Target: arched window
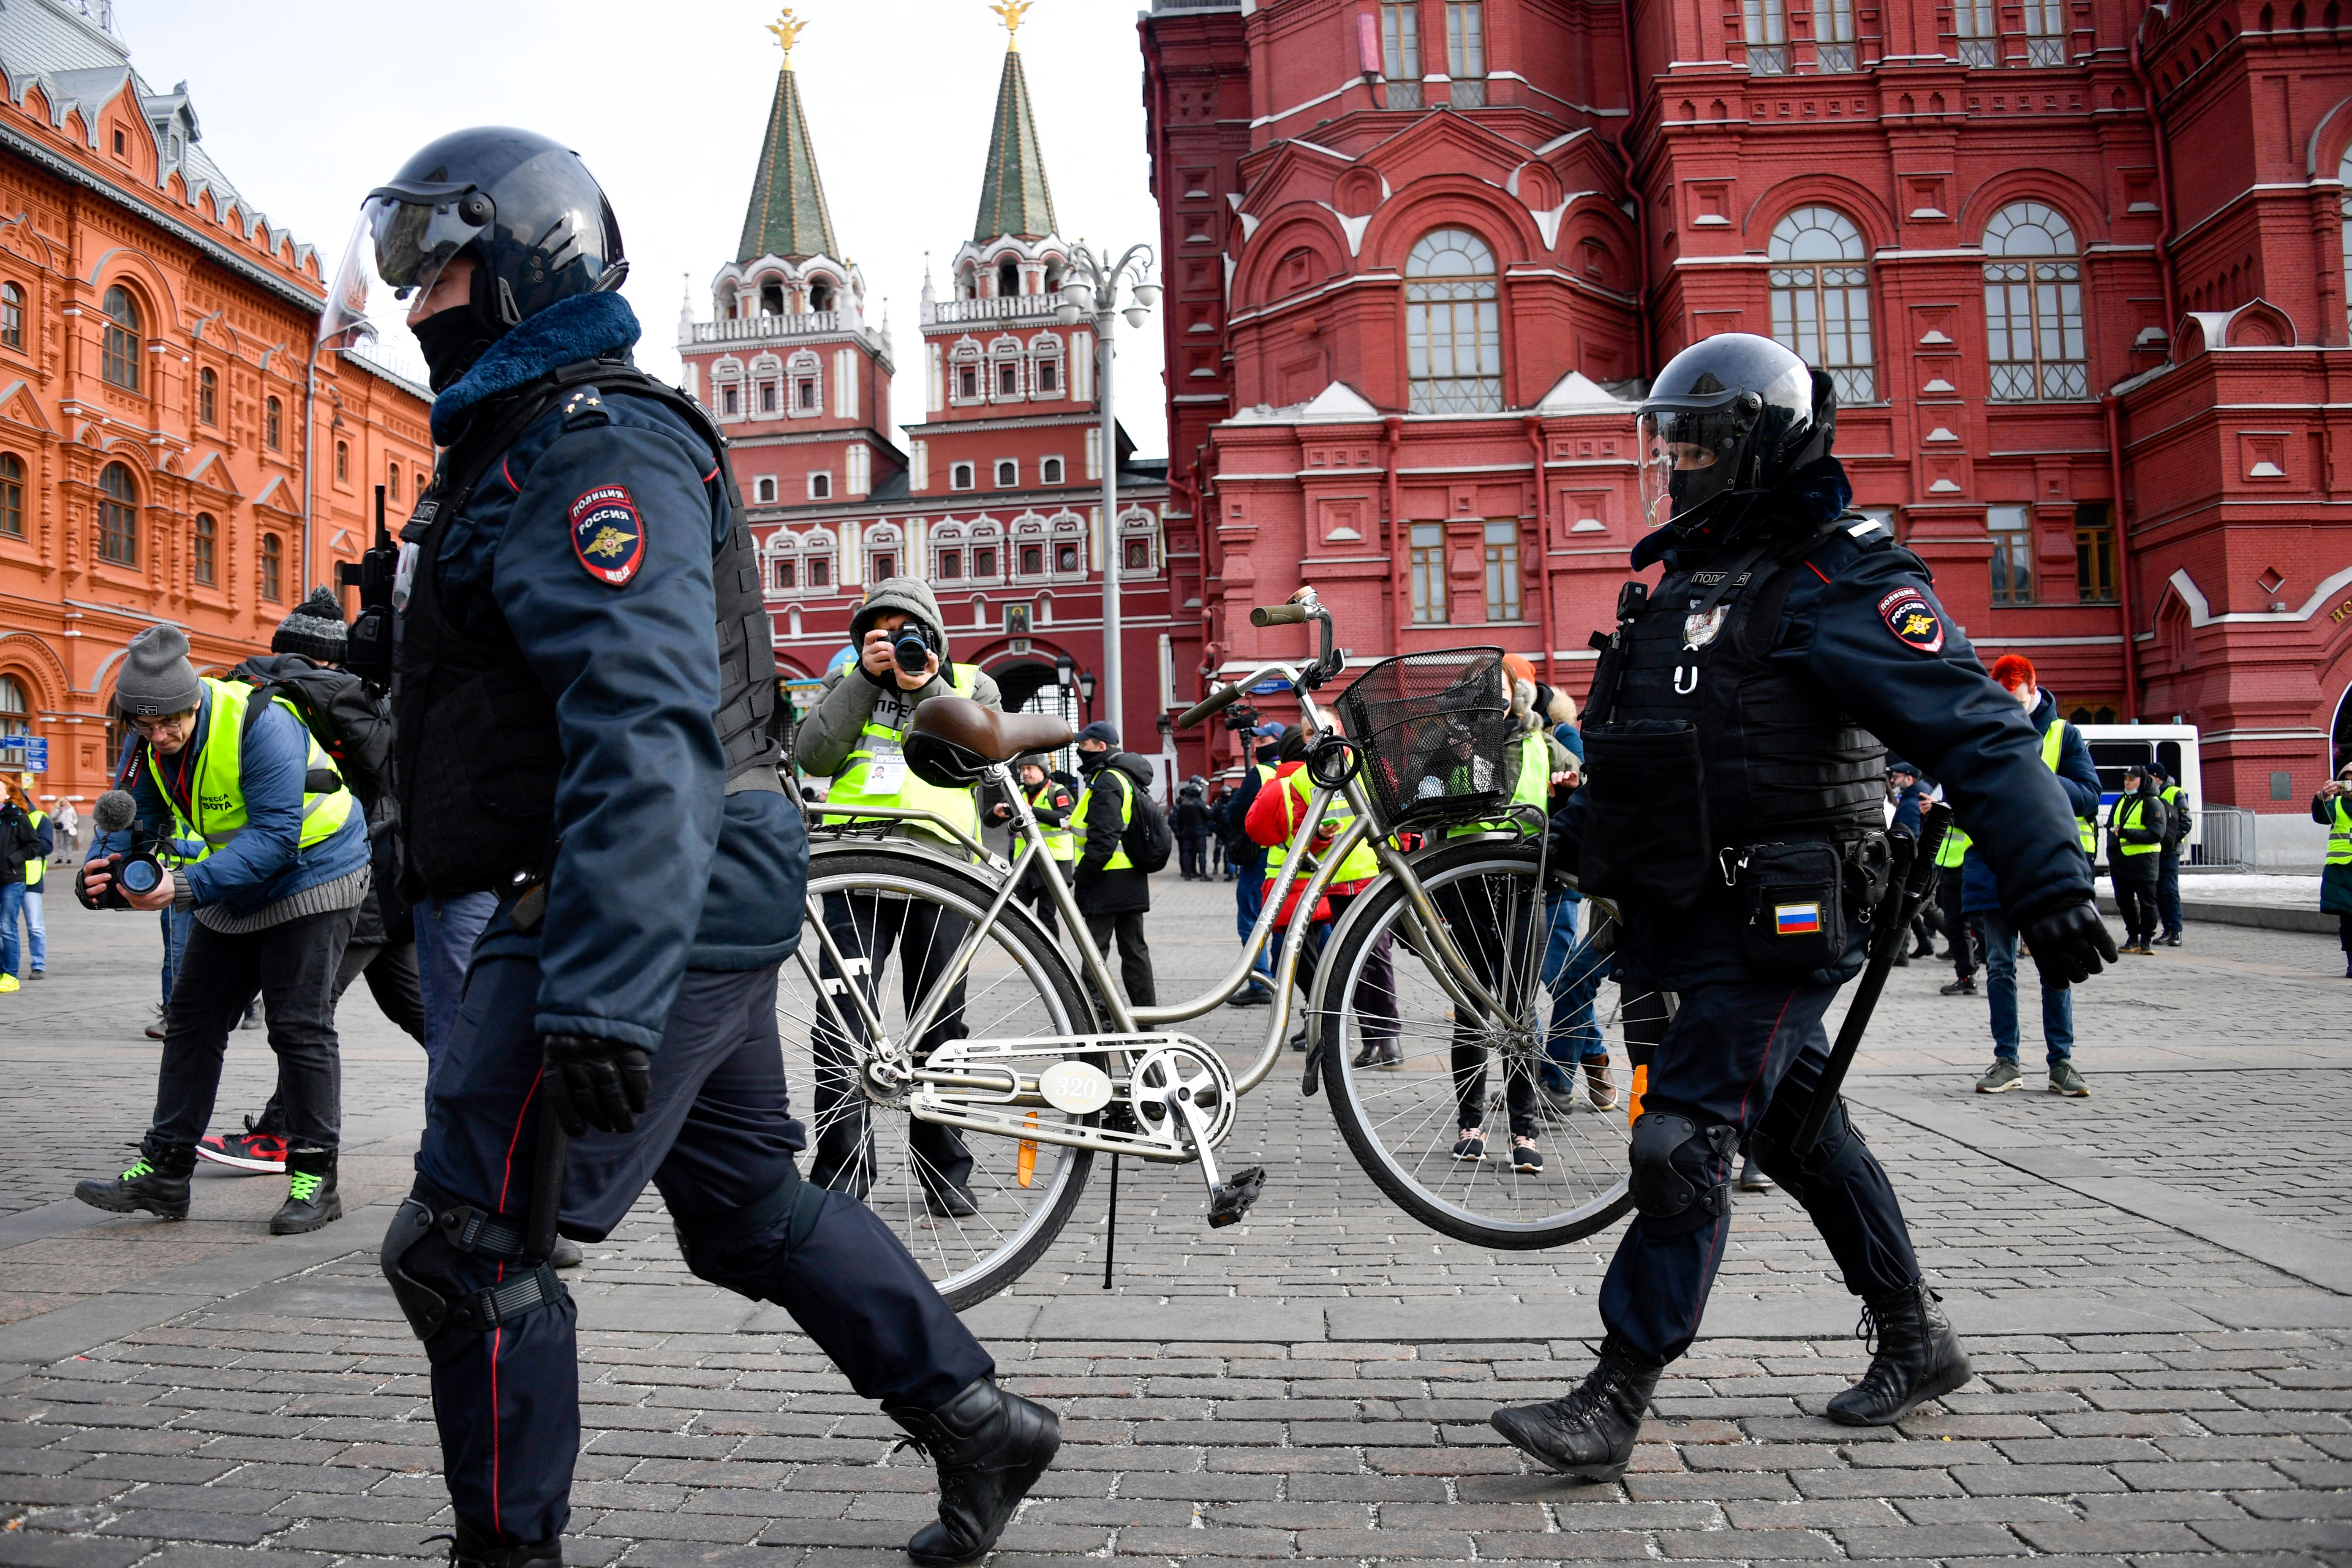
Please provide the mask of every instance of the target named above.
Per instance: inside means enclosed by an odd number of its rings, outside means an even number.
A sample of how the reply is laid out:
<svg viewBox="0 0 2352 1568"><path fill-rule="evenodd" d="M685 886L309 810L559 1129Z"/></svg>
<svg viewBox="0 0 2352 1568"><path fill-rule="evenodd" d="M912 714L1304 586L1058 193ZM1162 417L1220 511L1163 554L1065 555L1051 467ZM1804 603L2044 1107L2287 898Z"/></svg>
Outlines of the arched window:
<svg viewBox="0 0 2352 1568"><path fill-rule="evenodd" d="M278 398L271 396L265 400L263 422L263 435L266 445L272 449L282 449L283 437L282 405Z"/></svg>
<svg viewBox="0 0 2352 1568"><path fill-rule="evenodd" d="M400 470L397 461L387 463L387 499L396 502L400 497Z"/></svg>
<svg viewBox="0 0 2352 1568"><path fill-rule="evenodd" d="M2339 165L2337 177L2346 193L2340 199L2343 224L2342 227L2348 320L2352 320L2352 148L2348 148Z"/></svg>
<svg viewBox="0 0 2352 1568"><path fill-rule="evenodd" d="M15 283L0 284L0 346L21 352L25 347L24 326L24 292Z"/></svg>
<svg viewBox="0 0 2352 1568"><path fill-rule="evenodd" d="M203 585L215 585L217 582L217 523L210 514L199 512L194 519L194 549L192 567L194 582Z"/></svg>
<svg viewBox="0 0 2352 1568"><path fill-rule="evenodd" d="M1007 257L997 265L997 294L1001 297L1012 297L1020 293L1020 274L1017 260Z"/></svg>
<svg viewBox="0 0 2352 1568"><path fill-rule="evenodd" d="M339 440L335 444L334 465L336 480L340 483L349 482L349 447L347 442Z"/></svg>
<svg viewBox="0 0 2352 1568"><path fill-rule="evenodd" d="M834 286L829 279L819 277L811 282L808 292L809 307L812 311L824 311L834 310L835 302L835 293Z"/></svg>
<svg viewBox="0 0 2352 1568"><path fill-rule="evenodd" d="M26 734L30 731L29 718L30 707L24 687L14 678L0 677L0 736Z"/></svg>
<svg viewBox="0 0 2352 1568"><path fill-rule="evenodd" d="M1992 398L2009 401L2083 399L2089 395L2077 241L2065 217L2045 204L2022 201L1996 212L1984 232L1985 294Z"/></svg>
<svg viewBox="0 0 2352 1568"><path fill-rule="evenodd" d="M785 296L783 288L780 281L770 280L761 283L759 289L760 310L762 315L782 315L785 313Z"/></svg>
<svg viewBox="0 0 2352 1568"><path fill-rule="evenodd" d="M1496 262L1489 247L1468 230L1449 227L1433 231L1412 247L1406 263L1408 357L1412 411L1419 413L1494 413L1503 408Z"/></svg>
<svg viewBox="0 0 2352 1568"><path fill-rule="evenodd" d="M1828 207L1809 206L1789 213L1773 230L1769 243L1772 330L1776 340L1832 377L1841 404L1875 402L1865 244L1854 225L1843 215Z"/></svg>
<svg viewBox="0 0 2352 1568"><path fill-rule="evenodd" d="M263 598L272 602L283 602L283 542L278 534L270 533L263 535L260 551L260 591Z"/></svg>
<svg viewBox="0 0 2352 1568"><path fill-rule="evenodd" d="M0 536L23 539L26 533L25 516L25 468L21 459L12 454L0 454Z"/></svg>
<svg viewBox="0 0 2352 1568"><path fill-rule="evenodd" d="M138 497L135 480L127 466L116 461L107 465L100 474L100 559L131 567L138 564Z"/></svg>
<svg viewBox="0 0 2352 1568"><path fill-rule="evenodd" d="M206 368L199 371L197 381L197 412L200 422L208 425L218 426L218 409L217 397L218 377L214 370Z"/></svg>
<svg viewBox="0 0 2352 1568"><path fill-rule="evenodd" d="M128 290L117 285L107 289L101 300L106 324L103 330L101 371L104 381L127 390L137 391L141 385L140 349L142 339L141 317L137 304Z"/></svg>

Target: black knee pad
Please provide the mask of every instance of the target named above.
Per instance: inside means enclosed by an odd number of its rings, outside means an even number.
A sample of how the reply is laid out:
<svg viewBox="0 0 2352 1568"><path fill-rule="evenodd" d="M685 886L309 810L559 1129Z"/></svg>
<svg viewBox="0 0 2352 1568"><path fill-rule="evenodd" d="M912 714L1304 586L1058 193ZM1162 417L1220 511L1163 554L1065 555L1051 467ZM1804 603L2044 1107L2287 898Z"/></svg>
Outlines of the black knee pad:
<svg viewBox="0 0 2352 1568"><path fill-rule="evenodd" d="M555 1271L543 1259L534 1264L524 1256L521 1221L456 1203L420 1178L388 1225L379 1265L414 1332L424 1343L429 1359L438 1365L461 1354L479 1337L531 1311L570 1299Z"/></svg>
<svg viewBox="0 0 2352 1568"><path fill-rule="evenodd" d="M1738 1130L1725 1123L1701 1128L1689 1118L1670 1112L1646 1111L1633 1125L1630 1150L1630 1190L1646 1230L1654 1236L1676 1237L1704 1229L1730 1210L1728 1159L1738 1147Z"/></svg>
<svg viewBox="0 0 2352 1568"><path fill-rule="evenodd" d="M756 1300L774 1297L794 1250L814 1231L825 1205L826 1190L802 1180L795 1165L786 1165L786 1177L766 1194L740 1208L688 1222L677 1220L673 1226L682 1257L697 1277Z"/></svg>
<svg viewBox="0 0 2352 1568"><path fill-rule="evenodd" d="M1781 1130L1771 1126L1759 1131L1751 1142L1751 1153L1759 1165L1801 1204L1805 1202L1810 1189L1838 1184L1861 1164L1868 1151L1860 1131L1853 1126L1842 1100L1834 1104L1812 1149L1801 1160L1792 1157L1776 1134Z"/></svg>

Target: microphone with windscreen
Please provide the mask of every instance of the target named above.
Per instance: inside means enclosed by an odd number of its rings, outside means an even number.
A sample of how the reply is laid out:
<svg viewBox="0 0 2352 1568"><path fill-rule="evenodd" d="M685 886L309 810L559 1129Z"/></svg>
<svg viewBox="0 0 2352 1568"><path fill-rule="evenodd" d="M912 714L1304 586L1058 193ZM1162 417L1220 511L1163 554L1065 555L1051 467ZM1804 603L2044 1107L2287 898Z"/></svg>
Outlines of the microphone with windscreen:
<svg viewBox="0 0 2352 1568"><path fill-rule="evenodd" d="M166 874L158 859L135 835L132 849L108 857L100 865L113 879L102 894L92 897L79 876L75 877L75 890L87 908L131 909L124 894L144 897L161 886ZM93 806L92 816L95 831L101 836L134 830L138 814L135 797L128 791L118 789L103 792Z"/></svg>

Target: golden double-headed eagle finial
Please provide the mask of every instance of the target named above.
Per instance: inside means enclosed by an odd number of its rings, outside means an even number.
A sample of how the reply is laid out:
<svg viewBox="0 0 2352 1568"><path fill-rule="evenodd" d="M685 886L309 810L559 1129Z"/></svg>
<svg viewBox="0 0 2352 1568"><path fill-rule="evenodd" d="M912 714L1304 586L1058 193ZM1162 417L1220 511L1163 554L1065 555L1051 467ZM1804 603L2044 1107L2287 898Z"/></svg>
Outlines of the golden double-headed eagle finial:
<svg viewBox="0 0 2352 1568"><path fill-rule="evenodd" d="M1036 0L1002 0L989 8L1002 18L1008 34L1008 47L1014 50L1018 48L1017 34L1024 14L1034 4Z"/></svg>
<svg viewBox="0 0 2352 1568"><path fill-rule="evenodd" d="M767 30L775 36L782 51L785 69L791 68L791 53L797 37L812 24L795 20L792 9L786 8L781 12L777 22L768 25Z"/></svg>

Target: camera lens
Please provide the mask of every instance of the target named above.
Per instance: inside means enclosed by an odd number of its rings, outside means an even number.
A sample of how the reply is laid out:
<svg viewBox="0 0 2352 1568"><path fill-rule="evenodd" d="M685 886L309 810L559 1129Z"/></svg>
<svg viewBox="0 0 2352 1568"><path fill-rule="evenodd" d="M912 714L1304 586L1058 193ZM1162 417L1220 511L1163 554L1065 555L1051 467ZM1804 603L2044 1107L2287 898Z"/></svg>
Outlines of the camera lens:
<svg viewBox="0 0 2352 1568"><path fill-rule="evenodd" d="M149 859L131 859L124 862L119 869L118 881L126 892L142 896L152 892L161 882L161 870L156 862Z"/></svg>
<svg viewBox="0 0 2352 1568"><path fill-rule="evenodd" d="M910 674L919 674L927 668L929 651L928 642L920 633L910 629L901 632L893 643L894 658L898 667Z"/></svg>

